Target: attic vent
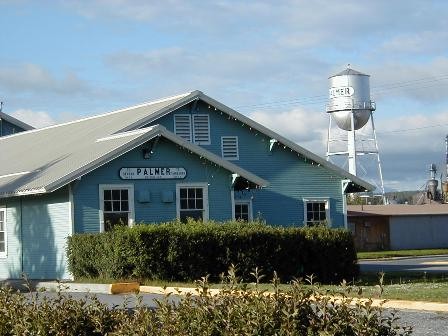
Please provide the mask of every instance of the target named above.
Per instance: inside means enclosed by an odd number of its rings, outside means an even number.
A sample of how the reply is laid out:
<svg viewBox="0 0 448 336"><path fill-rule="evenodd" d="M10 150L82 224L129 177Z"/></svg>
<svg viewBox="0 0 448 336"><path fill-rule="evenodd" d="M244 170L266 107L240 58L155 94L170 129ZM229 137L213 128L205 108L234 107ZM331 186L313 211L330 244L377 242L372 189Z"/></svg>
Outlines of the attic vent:
<svg viewBox="0 0 448 336"><path fill-rule="evenodd" d="M193 132L194 143L201 145L209 145L210 143L210 132L209 115L203 114L199 115L193 115Z"/></svg>
<svg viewBox="0 0 448 336"><path fill-rule="evenodd" d="M222 157L225 159L230 160L237 160L239 159L238 138L237 136L223 136L222 138L221 136Z"/></svg>
<svg viewBox="0 0 448 336"><path fill-rule="evenodd" d="M174 115L174 126L175 134L180 137L187 141L191 142L192 141L191 134L191 119L190 115L186 114L176 114L178 115Z"/></svg>

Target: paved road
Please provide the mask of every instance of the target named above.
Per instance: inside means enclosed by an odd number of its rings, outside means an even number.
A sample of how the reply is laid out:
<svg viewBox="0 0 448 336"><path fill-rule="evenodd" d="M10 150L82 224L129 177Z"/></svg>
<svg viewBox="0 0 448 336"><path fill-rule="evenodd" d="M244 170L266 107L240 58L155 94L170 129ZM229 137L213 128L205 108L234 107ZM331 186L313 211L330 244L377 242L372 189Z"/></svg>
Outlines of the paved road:
<svg viewBox="0 0 448 336"><path fill-rule="evenodd" d="M69 295L76 299L85 299L87 295L93 295L97 297L99 301L106 304L110 307L113 308L118 306L122 306L125 301L126 303L126 308L134 308L137 304L137 295L131 294L109 295L111 294L98 294L100 293L91 294L80 292L73 292L69 293L64 293L64 295ZM157 304L155 300L163 300L164 296L157 294L140 294L139 297L141 297L143 305L153 308L157 307ZM45 292L41 293L38 293L38 295L45 296L49 298L55 298L58 294L54 292ZM180 297L171 296L170 299L171 302L178 302ZM27 293L24 295L34 295L37 293L33 292L34 293Z"/></svg>
<svg viewBox="0 0 448 336"><path fill-rule="evenodd" d="M363 272L378 272L382 271L386 272L417 272L448 273L448 255L444 255L442 256L434 256L418 257L404 258L388 259L366 260L359 261L360 269Z"/></svg>

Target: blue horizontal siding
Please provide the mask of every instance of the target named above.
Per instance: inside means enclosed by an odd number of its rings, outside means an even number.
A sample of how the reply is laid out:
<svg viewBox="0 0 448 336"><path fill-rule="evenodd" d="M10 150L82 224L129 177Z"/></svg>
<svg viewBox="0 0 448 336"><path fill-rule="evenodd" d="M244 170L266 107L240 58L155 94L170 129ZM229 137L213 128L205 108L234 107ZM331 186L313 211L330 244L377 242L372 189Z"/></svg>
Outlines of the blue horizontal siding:
<svg viewBox="0 0 448 336"><path fill-rule="evenodd" d="M70 208L68 188L64 188L55 192L48 194L36 196L23 197L22 204L22 233L23 237L22 241L23 255L23 272L31 279L68 279L71 277L66 267L66 241L71 232Z"/></svg>
<svg viewBox="0 0 448 336"><path fill-rule="evenodd" d="M7 254L6 258L0 258L0 279L17 279L21 277L21 253L20 230L20 203L18 198L0 199L0 205L6 209L6 223L7 245Z"/></svg>
<svg viewBox="0 0 448 336"><path fill-rule="evenodd" d="M66 267L66 239L71 233L70 208L68 188L63 188L53 193L41 195L9 198L1 201L0 205L6 206L7 211L6 215L7 245L7 258L0 259L0 279L20 279L24 272L29 279L67 279L71 277Z"/></svg>
<svg viewBox="0 0 448 336"><path fill-rule="evenodd" d="M238 136L239 148L239 160L231 162L267 180L270 184L268 188L241 193L236 193L236 198L243 198L252 197L254 219L257 215L272 225L304 225L303 198L328 198L330 202L330 222L333 227L344 227L343 199L341 182L342 178L333 171L318 165L312 165L310 161L277 143L270 152L270 138L222 112L213 108L202 102L198 102L196 111L191 111L190 106L185 106L157 120L152 124L161 124L173 132L174 126L173 114L180 113L196 113L209 115L211 139L210 145L201 145L201 146L221 157L221 136Z"/></svg>
<svg viewBox="0 0 448 336"><path fill-rule="evenodd" d="M141 146L129 152L84 176L73 186L75 232L98 232L100 228L99 217L99 184L132 184L134 188L135 223L146 223L168 221L176 219L176 199L171 203L162 203L162 196L163 192L171 192L175 195L177 183L207 183L209 192L209 218L216 220L226 220L232 217L231 200L231 172L221 167L211 163L163 138L161 138L154 149L154 154L148 159L143 158ZM185 179L158 180L122 180L119 176L119 170L123 167L182 167L186 169L187 175ZM138 196L141 191L149 192L152 200L148 203L138 202Z"/></svg>

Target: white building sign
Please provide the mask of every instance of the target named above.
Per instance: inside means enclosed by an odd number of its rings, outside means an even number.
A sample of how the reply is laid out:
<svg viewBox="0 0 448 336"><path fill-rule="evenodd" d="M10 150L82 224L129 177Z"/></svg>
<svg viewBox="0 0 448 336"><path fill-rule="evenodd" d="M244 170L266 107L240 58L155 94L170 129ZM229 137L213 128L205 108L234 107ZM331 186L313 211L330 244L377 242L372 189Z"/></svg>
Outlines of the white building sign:
<svg viewBox="0 0 448 336"><path fill-rule="evenodd" d="M121 179L127 180L140 179L184 179L186 176L186 169L179 167L175 168L157 167L141 167L137 168L121 168L119 174Z"/></svg>
<svg viewBox="0 0 448 336"><path fill-rule="evenodd" d="M334 98L343 97L349 97L353 95L354 93L354 88L349 86L345 87L333 87L329 89L329 93L330 99Z"/></svg>

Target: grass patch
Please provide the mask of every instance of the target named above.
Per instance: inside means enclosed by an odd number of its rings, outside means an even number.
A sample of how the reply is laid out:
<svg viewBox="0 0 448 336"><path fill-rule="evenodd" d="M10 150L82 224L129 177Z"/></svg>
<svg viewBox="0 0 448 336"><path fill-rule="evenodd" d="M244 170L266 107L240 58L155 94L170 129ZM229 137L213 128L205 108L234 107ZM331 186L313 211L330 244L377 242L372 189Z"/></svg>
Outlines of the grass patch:
<svg viewBox="0 0 448 336"><path fill-rule="evenodd" d="M448 274L442 274L418 272L393 272L389 273L385 273L381 281L378 273L362 273L358 279L350 279L345 286L338 285L324 285L320 286L321 290L326 290L340 292L346 292L348 287L351 296L367 298L371 297L376 298L389 299L448 303ZM139 281L141 285L165 287L190 288L196 288L198 283L190 282L173 282L158 280L144 279ZM106 284L118 282L124 282L137 281L134 279L124 279L118 280L102 278L79 278L75 282L84 283L102 283ZM269 291L273 289L271 284L257 284L256 286L261 290ZM277 287L283 291L288 291L292 288L290 284L282 283ZM208 288L222 288L224 285L220 283L208 283ZM247 288L254 288L255 283L247 283Z"/></svg>
<svg viewBox="0 0 448 336"><path fill-rule="evenodd" d="M411 283L384 285L382 292L379 286L359 286L362 288L361 297L371 297L375 298L403 300L418 301L424 301L435 302L448 303L448 282L431 282Z"/></svg>
<svg viewBox="0 0 448 336"><path fill-rule="evenodd" d="M370 259L383 258L413 256L441 255L445 255L448 254L448 249L420 249L416 250L404 250L386 251L364 252L357 252L357 259Z"/></svg>
<svg viewBox="0 0 448 336"><path fill-rule="evenodd" d="M437 302L448 303L448 274L417 272L392 272L388 273L362 273L358 280L348 286L324 286L324 288L335 291L344 291L347 287L351 287L351 295L368 298L369 297L387 299Z"/></svg>

